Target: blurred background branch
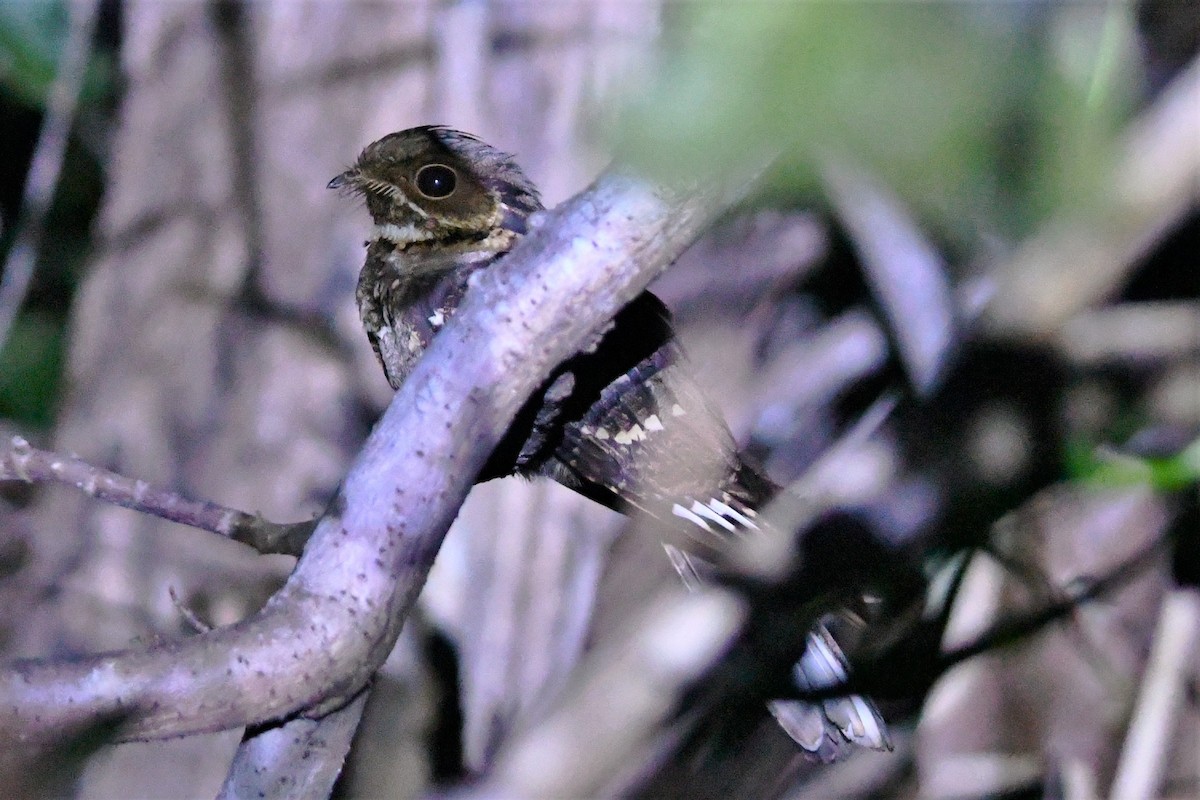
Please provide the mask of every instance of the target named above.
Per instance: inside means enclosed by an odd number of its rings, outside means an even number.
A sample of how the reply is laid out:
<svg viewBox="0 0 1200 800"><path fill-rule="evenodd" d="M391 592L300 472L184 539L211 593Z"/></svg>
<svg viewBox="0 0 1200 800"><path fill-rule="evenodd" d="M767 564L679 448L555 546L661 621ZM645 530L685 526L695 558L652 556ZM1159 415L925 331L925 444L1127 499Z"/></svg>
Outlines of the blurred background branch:
<svg viewBox="0 0 1200 800"><path fill-rule="evenodd" d="M47 218L64 162L68 141L90 61L100 0L74 0L69 5L70 19L61 59L47 98L44 120L26 176L20 210L13 225L12 239L0 275L0 351L4 346L13 324L26 299L44 235Z"/></svg>

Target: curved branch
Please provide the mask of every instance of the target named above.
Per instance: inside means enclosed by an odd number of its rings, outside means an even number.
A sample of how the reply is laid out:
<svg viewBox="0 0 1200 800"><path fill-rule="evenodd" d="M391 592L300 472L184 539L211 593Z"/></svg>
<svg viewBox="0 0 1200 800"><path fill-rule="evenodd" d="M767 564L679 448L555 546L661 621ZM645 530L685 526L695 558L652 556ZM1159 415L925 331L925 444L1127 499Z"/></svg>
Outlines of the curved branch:
<svg viewBox="0 0 1200 800"><path fill-rule="evenodd" d="M8 739L28 743L84 720L115 713L123 715L122 738L160 738L255 724L299 713L316 716L338 707L362 687L389 652L426 576L444 535L482 464L520 405L555 365L571 354L671 261L702 228L717 203L711 194L671 200L644 184L612 173L547 217L502 264L479 275L455 319L443 330L383 416L350 469L344 487L316 529L287 584L255 615L232 626L142 650L95 655L72 661L21 660L0 676L0 728Z"/></svg>

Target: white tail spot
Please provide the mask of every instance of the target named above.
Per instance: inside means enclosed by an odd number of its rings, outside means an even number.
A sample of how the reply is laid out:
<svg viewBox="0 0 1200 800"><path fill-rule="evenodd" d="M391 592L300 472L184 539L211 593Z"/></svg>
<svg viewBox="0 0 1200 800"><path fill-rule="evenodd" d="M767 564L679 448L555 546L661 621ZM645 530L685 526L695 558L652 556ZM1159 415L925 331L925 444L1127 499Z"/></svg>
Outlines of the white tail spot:
<svg viewBox="0 0 1200 800"><path fill-rule="evenodd" d="M700 516L705 517L717 523L726 529L732 532L736 530L735 526L708 506L703 504L698 501L694 501L690 511Z"/></svg>
<svg viewBox="0 0 1200 800"><path fill-rule="evenodd" d="M711 532L712 530L704 519L691 511L678 504L674 504L672 508L672 514L695 524L705 530Z"/></svg>
<svg viewBox="0 0 1200 800"><path fill-rule="evenodd" d="M754 521L744 514L735 509L726 503L719 500L714 499L709 501L709 506L719 513L735 521L744 527L751 529L758 530L758 527Z"/></svg>

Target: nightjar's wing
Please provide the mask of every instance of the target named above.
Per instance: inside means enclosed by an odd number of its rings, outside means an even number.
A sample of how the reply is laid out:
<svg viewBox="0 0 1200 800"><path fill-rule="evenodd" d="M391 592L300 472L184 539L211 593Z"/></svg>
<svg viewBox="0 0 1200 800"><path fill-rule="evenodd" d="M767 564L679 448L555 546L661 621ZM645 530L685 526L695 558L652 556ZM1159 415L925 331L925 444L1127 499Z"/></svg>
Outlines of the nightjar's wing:
<svg viewBox="0 0 1200 800"><path fill-rule="evenodd" d="M689 379L677 344L672 339L607 385L581 416L568 420L553 457L583 482L601 484L624 503L661 518L682 517L704 531L732 533L751 525L755 511L746 504L751 498L735 481L740 469L733 441L720 416L710 407Z"/></svg>
<svg viewBox="0 0 1200 800"><path fill-rule="evenodd" d="M683 355L672 334L667 311L655 297L645 292L617 316L593 347L564 363L525 413L518 467L530 467L615 508L636 508L663 520L687 520L689 532L699 537L746 536L758 530L756 510L779 490L741 462L731 435L718 412L710 406L691 377ZM849 742L878 749L889 748L885 725L871 701L856 695L812 704L793 701L773 701L769 708L786 732L804 748L827 760L841 754ZM798 686L818 690L846 681L846 660L825 627L818 625L810 635L807 650L795 669ZM699 586L707 569L704 562L670 545L667 554L689 588Z"/></svg>
<svg viewBox="0 0 1200 800"><path fill-rule="evenodd" d="M468 278L472 272L486 265L490 260L470 261L445 274L436 276L404 275L389 260L389 253L369 253L359 278L356 296L360 314L368 339L392 388L398 390L441 328L454 312L467 291Z"/></svg>

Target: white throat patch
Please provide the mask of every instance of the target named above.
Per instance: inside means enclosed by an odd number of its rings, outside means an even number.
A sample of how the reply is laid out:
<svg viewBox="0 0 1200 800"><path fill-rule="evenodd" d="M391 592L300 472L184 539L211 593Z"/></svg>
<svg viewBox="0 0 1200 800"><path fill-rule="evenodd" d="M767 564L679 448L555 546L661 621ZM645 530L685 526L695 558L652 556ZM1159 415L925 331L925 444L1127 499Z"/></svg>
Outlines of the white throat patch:
<svg viewBox="0 0 1200 800"><path fill-rule="evenodd" d="M403 247L415 242L424 241L433 238L433 233L421 226L411 224L399 225L392 223L382 223L373 225L370 237L371 241L387 241L399 247Z"/></svg>

